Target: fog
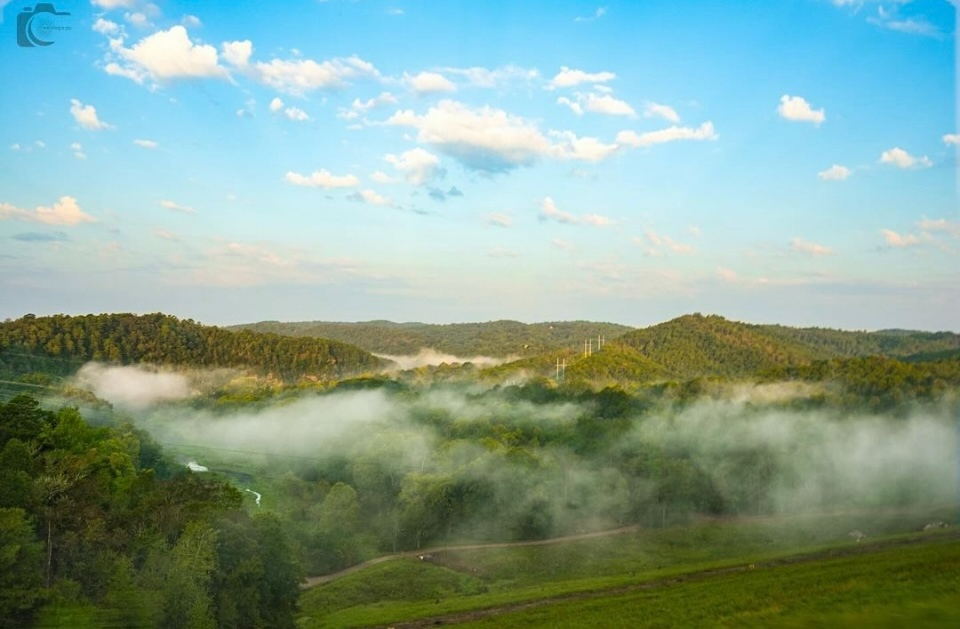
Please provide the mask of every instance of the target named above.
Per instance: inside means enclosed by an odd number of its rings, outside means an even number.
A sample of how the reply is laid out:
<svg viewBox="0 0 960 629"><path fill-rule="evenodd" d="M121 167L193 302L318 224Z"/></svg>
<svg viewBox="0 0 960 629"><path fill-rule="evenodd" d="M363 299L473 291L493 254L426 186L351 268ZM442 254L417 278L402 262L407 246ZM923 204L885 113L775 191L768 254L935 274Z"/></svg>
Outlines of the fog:
<svg viewBox="0 0 960 629"><path fill-rule="evenodd" d="M191 395L190 379L183 374L153 370L145 366L109 366L97 363L87 363L79 370L74 379L76 386L90 390L98 397L120 407L142 408L162 402L184 399Z"/></svg>
<svg viewBox="0 0 960 629"><path fill-rule="evenodd" d="M524 388L423 387L397 393L382 389L303 394L258 405L217 407L201 401L162 404L191 394L186 377L131 368L88 367L77 377L106 399L131 405L131 417L176 453L184 447L213 471L234 460L270 479L291 471L304 478L347 483L355 489L362 504L377 504L382 518L424 518L431 508L443 509L442 523L423 534L481 540L556 535L640 523L678 522L696 512L742 515L774 515L956 503L958 466L957 417L949 399L892 416L835 410L799 410L790 402L818 394L821 388L794 384L730 385L691 403L604 407L599 395L534 403ZM418 538L421 530L408 523L400 528Z"/></svg>
<svg viewBox="0 0 960 629"><path fill-rule="evenodd" d="M511 357L501 358L485 356L461 357L440 352L431 348L421 348L417 354L411 355L374 354L379 357L389 360L396 364L396 369L407 370L425 366L438 366L442 364L458 364L471 363L479 367L487 367L499 365L517 359L517 357Z"/></svg>

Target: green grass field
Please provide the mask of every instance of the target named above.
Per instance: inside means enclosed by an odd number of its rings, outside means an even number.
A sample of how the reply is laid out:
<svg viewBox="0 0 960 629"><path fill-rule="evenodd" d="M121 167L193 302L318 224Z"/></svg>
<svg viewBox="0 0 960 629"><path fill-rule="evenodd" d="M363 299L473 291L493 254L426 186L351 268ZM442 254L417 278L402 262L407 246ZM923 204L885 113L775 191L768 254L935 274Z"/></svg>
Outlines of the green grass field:
<svg viewBox="0 0 960 629"><path fill-rule="evenodd" d="M950 511L933 511L927 513L855 514L730 522L702 522L686 527L638 531L614 536L539 546L436 552L430 562L402 556L358 571L304 592L301 601L300 627L403 626L404 622L462 614L456 621L471 621L490 626L671 626L723 624L801 626L873 625L906 613L914 626L958 626L951 610L960 607L960 543L950 528L942 532L917 533L925 522L949 519ZM797 553L819 553L794 564L777 562ZM859 544L848 537L852 528L864 531L869 537ZM477 610L498 610L494 616L484 620ZM624 591L645 584L650 590ZM723 574L723 569L732 567L738 572ZM533 605L523 610L512 609L519 605Z"/></svg>
<svg viewBox="0 0 960 629"><path fill-rule="evenodd" d="M857 554L740 571L654 587L650 589L583 600L565 601L529 609L502 613L460 625L466 627L542 627L569 628L748 626L805 627L960 627L960 543L956 538L917 545L893 546Z"/></svg>

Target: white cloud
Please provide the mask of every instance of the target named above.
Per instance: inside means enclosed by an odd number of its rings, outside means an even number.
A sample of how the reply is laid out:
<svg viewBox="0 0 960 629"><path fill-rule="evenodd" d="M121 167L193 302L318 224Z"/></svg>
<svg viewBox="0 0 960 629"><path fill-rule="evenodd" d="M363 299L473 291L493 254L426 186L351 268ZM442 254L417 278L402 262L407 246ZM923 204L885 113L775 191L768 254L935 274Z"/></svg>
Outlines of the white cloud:
<svg viewBox="0 0 960 629"><path fill-rule="evenodd" d="M74 197L63 196L50 207L39 206L34 210L25 210L8 203L0 203L0 220L15 219L52 225L73 225L96 222L94 218L81 210Z"/></svg>
<svg viewBox="0 0 960 629"><path fill-rule="evenodd" d="M227 42L221 43L221 49L224 60L231 65L238 68L246 68L253 51L252 41L247 40Z"/></svg>
<svg viewBox="0 0 960 629"><path fill-rule="evenodd" d="M636 113L632 107L624 101L615 98L609 94L603 95L599 95L592 93L587 94L584 106L587 111L609 115L619 115L623 116L636 117Z"/></svg>
<svg viewBox="0 0 960 629"><path fill-rule="evenodd" d="M520 166L533 164L540 157L551 152L551 143L533 124L521 118L487 106L473 110L460 102L445 100L432 107L424 114L419 116L408 110L398 111L388 119L387 124L417 128L419 142L431 145L472 169L489 172L502 172Z"/></svg>
<svg viewBox="0 0 960 629"><path fill-rule="evenodd" d="M946 134L942 136L942 141L946 144L951 145L960 146L960 134Z"/></svg>
<svg viewBox="0 0 960 629"><path fill-rule="evenodd" d="M382 92L377 96L364 101L357 99L354 100L351 106L353 110L360 113L364 113L373 109L390 104L395 104L398 102L396 97L389 92Z"/></svg>
<svg viewBox="0 0 960 629"><path fill-rule="evenodd" d="M121 63L111 62L105 68L108 73L126 77L141 83L148 77L158 82L181 78L227 78L228 74L225 68L219 65L217 49L210 45L192 43L185 27L181 25L176 25L165 31L161 30L146 37L129 48L124 48L122 40L111 40L111 49Z"/></svg>
<svg viewBox="0 0 960 629"><path fill-rule="evenodd" d="M583 108L578 101L572 100L566 97L561 96L557 98L556 103L568 106L575 114L579 115L583 115Z"/></svg>
<svg viewBox="0 0 960 629"><path fill-rule="evenodd" d="M184 206L172 201L168 200L162 200L158 203L163 207L170 210L186 213L194 213L194 209L188 206Z"/></svg>
<svg viewBox="0 0 960 629"><path fill-rule="evenodd" d="M150 149L155 149L158 147L158 143L156 141L144 139L134 139L133 143L143 148Z"/></svg>
<svg viewBox="0 0 960 629"><path fill-rule="evenodd" d="M596 161L608 156L617 149L617 145L606 145L593 138L580 138L569 132L550 132L559 141L553 142L542 134L534 123L488 106L474 110L457 101L443 100L420 116L409 110L398 111L386 121L388 125L408 126L418 129L417 141L433 146L441 152L459 161L468 168L491 173L505 172L516 167L531 165L542 157Z"/></svg>
<svg viewBox="0 0 960 629"><path fill-rule="evenodd" d="M120 26L116 23L110 20L99 17L93 25L92 29L96 32L105 35L110 35L120 33Z"/></svg>
<svg viewBox="0 0 960 629"><path fill-rule="evenodd" d="M952 221L945 219L923 219L917 223L918 227L926 232L944 232L950 234L951 236L960 238L960 221Z"/></svg>
<svg viewBox="0 0 960 629"><path fill-rule="evenodd" d="M811 106L804 98L797 96L783 95L780 100L780 104L778 107L778 112L782 118L792 121L807 122L811 122L819 124L825 121L825 110L822 108L814 111Z"/></svg>
<svg viewBox="0 0 960 629"><path fill-rule="evenodd" d="M369 177L372 181L383 184L393 184L398 182L399 180L386 174L381 171L376 171Z"/></svg>
<svg viewBox="0 0 960 629"><path fill-rule="evenodd" d="M181 17L181 22L185 27L192 28L198 28L202 26L202 22L198 16L188 14Z"/></svg>
<svg viewBox="0 0 960 629"><path fill-rule="evenodd" d="M406 180L413 185L421 185L430 182L440 174L440 162L438 157L419 147L404 152L399 156L388 154L383 158L403 174Z"/></svg>
<svg viewBox="0 0 960 629"><path fill-rule="evenodd" d="M559 139L559 143L554 145L552 152L554 156L564 159L572 159L591 162L602 161L620 148L617 144L605 144L593 137L578 137L570 132L554 132L553 135Z"/></svg>
<svg viewBox="0 0 960 629"><path fill-rule="evenodd" d="M130 24L136 28L145 29L153 26L146 14L142 12L129 12L124 15L124 19Z"/></svg>
<svg viewBox="0 0 960 629"><path fill-rule="evenodd" d="M591 16L579 16L574 18L574 22L590 22L599 19L605 15L607 11L606 7L598 7Z"/></svg>
<svg viewBox="0 0 960 629"><path fill-rule="evenodd" d="M892 230L884 229L881 232L887 245L897 248L904 248L918 245L922 242L916 235L910 234L901 234Z"/></svg>
<svg viewBox="0 0 960 629"><path fill-rule="evenodd" d="M841 165L834 164L828 169L818 172L817 175L821 180L830 181L841 181L846 179L853 173L850 169Z"/></svg>
<svg viewBox="0 0 960 629"><path fill-rule="evenodd" d="M612 72L604 71L596 73L589 73L584 71L562 66L559 72L550 82L550 88L561 88L572 87L584 83L604 83L615 79L616 75Z"/></svg>
<svg viewBox="0 0 960 629"><path fill-rule="evenodd" d="M602 215L594 214L588 214L583 217L583 222L587 224L599 227L605 227L613 225L616 222L610 218Z"/></svg>
<svg viewBox="0 0 960 629"><path fill-rule="evenodd" d="M565 97L559 97L556 102L570 107L576 114L581 115L585 111L602 114L636 117L636 112L629 104L608 94L597 94L592 92L584 94L579 92L575 94L576 101Z"/></svg>
<svg viewBox="0 0 960 629"><path fill-rule="evenodd" d="M651 230L647 230L644 235L644 238L634 238L634 243L644 249L645 254L654 257L662 256L667 251L681 255L690 254L695 251L695 247L691 245L678 242L666 235L660 234Z"/></svg>
<svg viewBox="0 0 960 629"><path fill-rule="evenodd" d="M791 242L791 247L793 251L815 257L832 254L833 253L831 249L825 246L815 243L803 240L799 238L794 238Z"/></svg>
<svg viewBox="0 0 960 629"><path fill-rule="evenodd" d="M92 4L106 10L112 10L118 8L133 8L137 2L137 0L92 0Z"/></svg>
<svg viewBox="0 0 960 629"><path fill-rule="evenodd" d="M544 198L541 204L541 211L540 216L541 220L550 220L566 224L576 224L580 220L574 215L559 209L553 199L549 196Z"/></svg>
<svg viewBox="0 0 960 629"><path fill-rule="evenodd" d="M638 134L632 131L622 131L617 134L616 141L619 145L635 147L642 147L682 140L716 140L720 138L715 132L714 127L711 121L706 121L697 128L672 126L666 129Z"/></svg>
<svg viewBox="0 0 960 629"><path fill-rule="evenodd" d="M919 168L923 168L932 166L932 162L927 156L917 157L911 155L906 151L898 147L895 147L881 153L880 163L890 164L902 169Z"/></svg>
<svg viewBox="0 0 960 629"><path fill-rule="evenodd" d="M284 105L283 101L278 97L274 97L271 101L269 105L270 112L276 112L282 109Z"/></svg>
<svg viewBox="0 0 960 629"><path fill-rule="evenodd" d="M935 25L921 17L910 17L904 18L899 15L899 8L896 4L908 4L910 0L896 0L887 6L883 5L878 6L876 15L867 17L867 22L879 27L907 34L931 37L940 37L940 31Z"/></svg>
<svg viewBox="0 0 960 629"><path fill-rule="evenodd" d="M407 74L404 75L404 80L411 89L422 95L436 93L446 93L455 91L456 87L453 83L439 73L431 72L421 72L414 76Z"/></svg>
<svg viewBox="0 0 960 629"><path fill-rule="evenodd" d="M284 116L291 120L298 121L305 121L309 120L308 114L303 110L299 108L295 107L289 107L284 110Z"/></svg>
<svg viewBox="0 0 960 629"><path fill-rule="evenodd" d="M387 206L391 204L390 199L379 194L371 189L365 189L348 196L348 199L377 206Z"/></svg>
<svg viewBox="0 0 960 629"><path fill-rule="evenodd" d="M461 77L472 87L493 88L501 86L511 81L529 82L537 79L540 75L538 70L532 68L528 69L513 65L509 65L490 70L483 67L458 68L448 67L438 69L445 74Z"/></svg>
<svg viewBox="0 0 960 629"><path fill-rule="evenodd" d="M493 212L487 216L487 223L501 227L510 227L513 221L512 217L506 214L497 212Z"/></svg>
<svg viewBox="0 0 960 629"><path fill-rule="evenodd" d="M277 58L269 62L256 62L253 67L254 76L263 83L281 92L297 96L320 89L340 89L347 85L349 79L380 76L374 65L355 56L345 58L337 58L319 62L307 59L282 60Z"/></svg>
<svg viewBox="0 0 960 629"><path fill-rule="evenodd" d="M74 158L81 160L85 160L87 157L83 151L82 146L80 143L75 142L70 145L70 147L74 152Z"/></svg>
<svg viewBox="0 0 960 629"><path fill-rule="evenodd" d="M324 169L320 169L307 176L294 172L287 172L284 178L289 183L300 186L319 187L327 189L353 187L359 185L360 181L356 176L349 174L340 176L334 175Z"/></svg>
<svg viewBox="0 0 960 629"><path fill-rule="evenodd" d="M657 117L662 118L674 123L678 123L680 120L680 116L672 107L665 105L652 102L648 102L645 106L643 115L648 118L653 117Z"/></svg>
<svg viewBox="0 0 960 629"><path fill-rule="evenodd" d="M112 128L112 125L105 123L99 119L95 107L91 105L85 105L76 99L71 99L71 103L70 112L76 122L83 128L93 130L102 130Z"/></svg>

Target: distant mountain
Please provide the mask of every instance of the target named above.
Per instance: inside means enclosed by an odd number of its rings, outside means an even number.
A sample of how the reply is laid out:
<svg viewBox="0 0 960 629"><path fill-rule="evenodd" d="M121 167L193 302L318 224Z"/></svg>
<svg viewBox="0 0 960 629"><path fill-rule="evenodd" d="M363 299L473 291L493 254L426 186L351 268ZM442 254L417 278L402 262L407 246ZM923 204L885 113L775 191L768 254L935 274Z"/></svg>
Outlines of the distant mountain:
<svg viewBox="0 0 960 629"><path fill-rule="evenodd" d="M807 374L811 372L794 368L830 360L877 356L917 362L950 359L960 355L960 335L947 332L918 332L914 331L862 332L740 323L715 315L691 314L649 327L631 331L608 341L601 350L585 357L582 353L569 355L566 377L599 384L618 382L650 382L670 379L681 380L707 376L732 377L755 377L768 373ZM547 353L542 360L534 357L485 370L486 375L502 376L521 371L530 375L555 377L555 355Z"/></svg>
<svg viewBox="0 0 960 629"><path fill-rule="evenodd" d="M588 338L596 341L599 334L609 339L635 329L618 324L581 321L549 322L529 324L508 320L480 323L430 324L420 323L396 323L388 321L376 321L353 323L327 322L296 322L286 323L271 321L233 326L227 329L242 329L300 337L328 338L352 344L374 353L392 355L415 355L421 348L431 348L441 352L464 358L479 356L500 357L531 357L545 352L582 347Z"/></svg>
<svg viewBox="0 0 960 629"><path fill-rule="evenodd" d="M310 375L322 378L337 378L382 368L386 362L357 347L342 342L310 338L298 338L246 331L235 332L157 313L145 315L117 314L36 317L31 315L16 320L0 323L0 371L8 374L41 371L64 374L75 371L80 363L91 360L121 364L144 363L198 367L237 367L288 378Z"/></svg>

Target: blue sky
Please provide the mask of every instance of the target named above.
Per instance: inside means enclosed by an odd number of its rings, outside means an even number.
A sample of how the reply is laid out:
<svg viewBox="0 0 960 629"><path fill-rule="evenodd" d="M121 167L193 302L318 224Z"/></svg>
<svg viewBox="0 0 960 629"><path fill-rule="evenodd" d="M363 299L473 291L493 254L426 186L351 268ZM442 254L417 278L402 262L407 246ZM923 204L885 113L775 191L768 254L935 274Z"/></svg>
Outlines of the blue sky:
<svg viewBox="0 0 960 629"><path fill-rule="evenodd" d="M58 313L162 311L219 325L267 319L468 321L596 319L643 326L694 311L750 321L865 329L893 327L960 330L960 216L958 212L955 6L945 0L787 0L780 2L442 2L326 0L283 4L99 0L54 3L70 16L36 15L27 29L50 46L18 46L18 16L27 4L1 1L0 58L0 317Z"/></svg>

